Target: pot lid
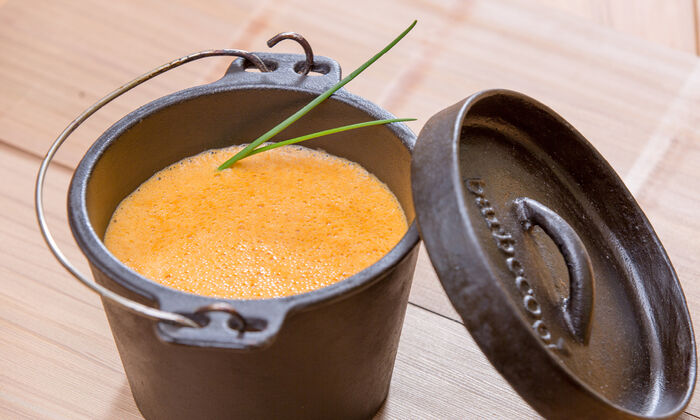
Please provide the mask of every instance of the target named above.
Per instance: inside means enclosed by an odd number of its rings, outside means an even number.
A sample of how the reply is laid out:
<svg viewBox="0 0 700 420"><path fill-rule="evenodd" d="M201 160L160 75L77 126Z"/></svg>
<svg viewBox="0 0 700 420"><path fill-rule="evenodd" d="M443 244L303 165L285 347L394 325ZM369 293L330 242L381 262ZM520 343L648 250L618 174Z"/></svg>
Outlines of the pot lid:
<svg viewBox="0 0 700 420"><path fill-rule="evenodd" d="M441 283L470 333L493 365L529 404L547 418L664 418L679 414L692 396L696 370L695 343L685 299L673 267L644 214L610 165L576 130L552 110L527 96L506 90L482 91L434 115L421 130L413 155L412 176L414 202L421 234Z"/></svg>

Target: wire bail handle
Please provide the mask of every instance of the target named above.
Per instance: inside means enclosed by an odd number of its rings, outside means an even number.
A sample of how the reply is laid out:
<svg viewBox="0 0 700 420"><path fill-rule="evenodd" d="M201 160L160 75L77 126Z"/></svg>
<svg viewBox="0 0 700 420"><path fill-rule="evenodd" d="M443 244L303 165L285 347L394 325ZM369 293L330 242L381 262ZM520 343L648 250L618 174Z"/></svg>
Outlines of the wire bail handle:
<svg viewBox="0 0 700 420"><path fill-rule="evenodd" d="M67 258L60 249L49 229L44 211L43 198L43 190L47 171L50 164L59 149L70 135L88 118L108 103L139 85L161 74L185 64L203 58L217 56L232 56L241 57L250 62L261 72L266 72L270 71L263 61L256 55L243 50L233 49L217 49L197 52L179 58L156 68L130 81L108 94L85 110L67 126L52 144L42 161L38 172L35 187L35 208L38 225L45 242L54 256L64 268L84 285L104 298L134 313L150 319L172 323L185 327L199 328L203 326L186 316L178 313L165 311L142 304L124 297L90 280L81 273L77 269ZM245 320L230 304L223 302L218 302L216 307L206 306L197 310L195 314L213 310L235 313L240 323L242 332L245 328ZM307 62L313 64L313 54L310 59L307 53Z"/></svg>

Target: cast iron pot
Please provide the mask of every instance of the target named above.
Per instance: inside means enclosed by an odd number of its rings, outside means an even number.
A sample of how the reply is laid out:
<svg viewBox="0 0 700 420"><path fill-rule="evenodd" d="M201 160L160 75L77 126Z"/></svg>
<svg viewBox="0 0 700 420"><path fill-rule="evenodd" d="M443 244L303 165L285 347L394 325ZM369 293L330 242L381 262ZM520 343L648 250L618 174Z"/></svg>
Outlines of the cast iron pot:
<svg viewBox="0 0 700 420"><path fill-rule="evenodd" d="M411 224L403 239L377 263L357 274L331 286L300 295L272 299L252 300L219 299L186 293L155 283L126 267L107 251L102 241L109 219L120 201L161 168L202 151L251 141L340 80L340 66L331 59L316 56L314 69L322 74L303 76L294 71L303 64L303 55L259 54L272 72L248 72L244 59L235 61L222 79L214 83L181 91L152 102L122 118L96 141L77 167L69 191L69 220L75 239L88 259L96 282L127 298L191 318L199 324L195 328L149 319L104 298L103 303L135 400L144 417L151 419L202 418L369 418L379 409L387 394L416 261L418 238L411 195L410 164L415 135L402 124L369 128L361 133L341 134L306 142L307 147L318 148L361 164L390 187L402 205ZM342 90L282 133L287 138L358 121L393 118L388 112L357 96Z"/></svg>

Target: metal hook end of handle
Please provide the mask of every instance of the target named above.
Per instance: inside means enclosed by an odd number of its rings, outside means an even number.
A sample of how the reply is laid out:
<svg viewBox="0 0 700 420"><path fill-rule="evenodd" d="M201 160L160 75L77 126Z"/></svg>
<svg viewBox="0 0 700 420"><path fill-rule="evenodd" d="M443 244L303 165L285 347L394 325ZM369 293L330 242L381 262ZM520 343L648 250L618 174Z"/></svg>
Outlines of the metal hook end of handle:
<svg viewBox="0 0 700 420"><path fill-rule="evenodd" d="M301 74L306 75L310 72L314 65L314 57L312 49L308 41L301 35L295 32L283 32L274 36L267 41L268 47L272 48L281 41L287 39L295 41L301 45L304 50L306 58L303 68L301 70Z"/></svg>

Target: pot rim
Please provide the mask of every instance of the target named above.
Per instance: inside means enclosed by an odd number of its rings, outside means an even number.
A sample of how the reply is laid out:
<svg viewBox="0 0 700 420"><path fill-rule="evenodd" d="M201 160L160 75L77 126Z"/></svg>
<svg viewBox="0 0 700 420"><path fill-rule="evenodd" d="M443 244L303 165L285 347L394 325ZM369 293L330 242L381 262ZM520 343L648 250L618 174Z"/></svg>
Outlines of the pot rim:
<svg viewBox="0 0 700 420"><path fill-rule="evenodd" d="M138 124L140 120L182 102L203 96L243 90L279 90L292 91L315 95L319 93L314 89L266 84L231 84L228 72L223 78L210 84L185 89L157 99L127 114L105 131L93 144L83 157L74 172L68 192L68 220L74 237L82 252L91 263L121 286L151 301L160 309L184 313L192 313L198 308L217 302L227 302L237 309L243 309L244 314L264 315L268 306L284 306L288 313L331 302L358 292L382 279L385 273L400 262L420 241L415 217L399 242L378 261L355 274L328 286L300 294L266 299L233 299L200 295L183 291L166 286L144 277L128 267L109 252L93 228L88 216L86 202L86 187L95 166L109 147L117 141L123 133ZM374 119L395 118L391 113L362 98L341 88L329 100L340 101L366 112ZM401 141L411 153L417 137L404 123L387 125Z"/></svg>

